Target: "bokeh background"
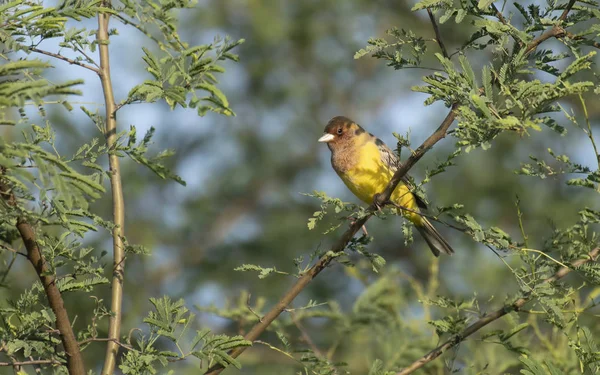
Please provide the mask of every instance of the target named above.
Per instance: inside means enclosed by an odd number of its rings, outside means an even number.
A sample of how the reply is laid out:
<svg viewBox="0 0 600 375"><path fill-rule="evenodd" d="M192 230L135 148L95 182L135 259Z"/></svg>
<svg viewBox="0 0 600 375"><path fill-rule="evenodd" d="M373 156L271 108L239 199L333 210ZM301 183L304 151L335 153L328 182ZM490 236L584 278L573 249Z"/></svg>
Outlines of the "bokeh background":
<svg viewBox="0 0 600 375"><path fill-rule="evenodd" d="M153 153L169 147L177 151L169 166L187 182L186 187L159 178L141 166L124 159L124 182L126 209L126 233L130 242L146 245L153 255L127 258L123 332L143 326L142 319L151 307L148 297L182 298L197 315L196 326L234 335L248 327L196 308L237 306L246 293L251 293L251 304L262 298L265 312L292 283L294 278L276 275L261 280L253 273L232 271L245 262L294 273L293 259L328 247L340 234L322 235L323 228L308 230L307 220L320 206L319 200L301 194L316 190L358 204L329 166L329 150L317 141L330 117L345 114L394 147L396 142L391 133L409 134L414 149L437 127L448 111L443 105L423 106L426 95L410 91L428 71L417 69L395 71L378 60L367 57L355 60L352 55L366 44L369 37L384 37L386 29L396 26L430 39L434 34L425 12L412 13L412 1L317 0L201 0L196 8L181 14L181 34L190 45L209 42L217 35L247 40L236 51L240 57L240 63L228 62L220 84L237 116L226 117L211 113L199 118L193 110L170 110L164 103L131 105L119 111L118 124L120 131L134 124L140 134L153 126L157 128ZM530 247L541 248L554 228L572 224L582 206L599 207L595 191L566 186L562 177L544 181L514 173L530 154L543 156L549 147L559 153L567 153L575 162L594 167L594 154L586 137L558 114L557 118L569 131L562 137L548 129L520 137L515 134L500 135L489 150L476 150L456 158L456 164L424 186L432 205L443 206L460 203L484 225L501 227L515 239L520 239L515 202L519 196ZM448 227L439 228L456 250L456 256L439 258L438 294L456 299L476 297L497 308L507 295L517 293L518 285L509 269L493 252ZM414 243L405 247L398 216L384 220L370 219L367 230L376 238L368 248L388 260L383 272L395 286L384 292L405 296L398 310L399 318L431 335L431 330L423 322L424 307L418 302L409 280L427 284L432 271L432 257L425 243L417 236ZM304 326L318 348L326 351L342 340L332 359L348 362L351 373L365 374L374 359L392 357L395 348L410 347L411 336L397 337L372 330L370 336L342 333L325 318L306 319ZM101 133L77 107L102 110L101 90L97 77L80 68L54 61L53 80L85 78L84 93L71 114L59 106L48 108L51 119L58 127L58 148L65 152ZM336 264L325 271L302 293L295 305L336 301L342 312L351 312L367 286L379 277L360 261L355 270ZM120 34L111 39L111 62L117 100L125 98L130 88L146 79L141 53L144 36L113 21ZM242 355L243 374L294 374L298 365L276 352L260 346ZM417 180L455 149L451 135L436 145L410 172ZM69 309L79 316L74 325L86 323L95 301L75 294L64 297ZM469 35L468 26L451 21L440 26L450 52ZM22 258L17 270L23 274L12 289L0 289L0 298L14 298L35 277ZM85 240L99 250L111 251L109 233L98 233ZM86 360L101 367L104 344L96 344L85 351ZM97 213L110 219L110 196L95 203ZM197 373L198 362L176 364L175 374ZM286 329L296 348L308 348L293 325ZM490 53L468 56L475 68L489 62ZM598 101L587 103L595 130L599 116ZM428 43L431 52L423 65L436 67L436 43ZM110 301L108 288L100 288L96 295ZM3 129L5 137L18 137L17 129ZM504 253L509 264L519 265L518 257ZM268 333L262 339L280 345L274 335ZM554 41L548 41L547 48L559 47ZM564 102L566 110L579 104ZM381 350L379 341L392 347ZM431 347L438 339L429 335ZM96 28L94 19L86 26Z"/></svg>

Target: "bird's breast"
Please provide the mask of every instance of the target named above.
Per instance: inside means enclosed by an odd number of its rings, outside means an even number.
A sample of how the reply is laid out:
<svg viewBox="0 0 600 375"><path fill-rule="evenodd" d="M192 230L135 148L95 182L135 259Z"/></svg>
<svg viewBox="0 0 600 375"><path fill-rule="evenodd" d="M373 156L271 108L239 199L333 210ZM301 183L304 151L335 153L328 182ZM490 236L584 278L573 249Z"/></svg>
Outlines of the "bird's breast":
<svg viewBox="0 0 600 375"><path fill-rule="evenodd" d="M367 203L372 203L374 195L383 191L392 177L392 173L386 165L382 162L380 152L375 144L368 144L356 149L350 162L342 158L332 156L332 162L336 171L347 187L361 200ZM340 163L336 166L335 162Z"/></svg>

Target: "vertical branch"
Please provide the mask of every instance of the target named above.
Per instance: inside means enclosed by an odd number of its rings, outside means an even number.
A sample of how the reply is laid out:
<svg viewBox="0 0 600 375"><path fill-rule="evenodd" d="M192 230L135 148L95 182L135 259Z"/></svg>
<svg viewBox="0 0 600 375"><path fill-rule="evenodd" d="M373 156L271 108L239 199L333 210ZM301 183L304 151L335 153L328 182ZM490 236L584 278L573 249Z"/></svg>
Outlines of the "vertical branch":
<svg viewBox="0 0 600 375"><path fill-rule="evenodd" d="M43 286L49 305L56 317L56 328L58 329L61 341L65 350L67 362L67 369L70 375L85 375L84 363L82 358L80 349L72 328L68 314L64 305L64 301L56 283L56 279L54 273L50 271L47 265L37 241L34 229L24 217L17 217L16 227L19 233L27 251L27 257L35 269L38 276ZM0 195L5 202L10 206L15 207L17 204L17 200L14 194L12 193L8 184L0 180Z"/></svg>
<svg viewBox="0 0 600 375"><path fill-rule="evenodd" d="M122 309L124 266L124 248L122 239L124 234L124 203L119 160L118 156L114 151L117 139L116 114L116 107L110 73L109 46L109 38L108 31L109 13L98 13L98 24L97 39L100 57L100 70L99 74L103 91L105 103L105 118L106 124L105 135L109 149L109 160L110 178L113 202L113 219L115 226L113 230L113 274L111 286L112 290L111 299L111 315L109 323L107 348L102 375L113 375L119 347L117 342L120 334ZM105 0L103 6L110 7L110 0Z"/></svg>

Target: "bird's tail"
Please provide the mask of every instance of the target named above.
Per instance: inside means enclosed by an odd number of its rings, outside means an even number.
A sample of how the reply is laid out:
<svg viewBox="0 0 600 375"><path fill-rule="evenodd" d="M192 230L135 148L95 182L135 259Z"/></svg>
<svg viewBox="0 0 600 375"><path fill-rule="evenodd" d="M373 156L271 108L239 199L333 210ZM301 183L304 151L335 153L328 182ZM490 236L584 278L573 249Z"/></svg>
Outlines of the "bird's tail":
<svg viewBox="0 0 600 375"><path fill-rule="evenodd" d="M449 255L453 255L454 251L448 243L441 235L425 217L422 217L421 225L414 225L418 230L429 246L431 250L436 257L442 252Z"/></svg>

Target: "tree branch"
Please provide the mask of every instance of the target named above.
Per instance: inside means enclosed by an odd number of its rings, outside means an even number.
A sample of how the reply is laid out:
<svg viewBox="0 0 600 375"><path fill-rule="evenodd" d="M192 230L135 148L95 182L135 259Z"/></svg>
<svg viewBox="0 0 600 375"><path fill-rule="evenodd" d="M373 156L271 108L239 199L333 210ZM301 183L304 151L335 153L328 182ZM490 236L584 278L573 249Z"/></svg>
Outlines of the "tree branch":
<svg viewBox="0 0 600 375"><path fill-rule="evenodd" d="M506 25L509 24L503 15L495 5L493 2L491 5L492 9L495 13L500 22Z"/></svg>
<svg viewBox="0 0 600 375"><path fill-rule="evenodd" d="M118 340L110 338L89 338L79 342L80 347L81 346L94 342L114 342L119 346L125 348L123 349L131 350L135 350L134 348L129 345L122 343Z"/></svg>
<svg viewBox="0 0 600 375"><path fill-rule="evenodd" d="M100 74L100 70L99 69L95 67L75 60L71 59L59 54L43 50L33 47L29 48L29 50L33 52L34 52L55 58L69 63L70 64L77 65L92 71L96 73L96 74Z"/></svg>
<svg viewBox="0 0 600 375"><path fill-rule="evenodd" d="M99 75L101 80L105 103L105 118L106 124L105 135L109 151L109 163L111 188L113 201L113 219L115 226L113 230L113 276L111 286L112 290L111 299L111 316L109 322L107 348L102 375L113 375L119 347L118 343L121 326L124 270L124 245L122 239L124 235L124 203L119 158L113 149L117 141L116 107L110 73L109 46L109 37L108 33L109 13L99 13L97 39L100 57L100 71ZM103 6L111 8L110 0L103 0Z"/></svg>
<svg viewBox="0 0 600 375"><path fill-rule="evenodd" d="M427 11L434 30L436 38L436 40L445 58L449 58L449 56L446 49L441 37L441 34L433 13L431 9L427 7Z"/></svg>
<svg viewBox="0 0 600 375"><path fill-rule="evenodd" d="M0 362L0 367L5 366L18 366L33 365L54 364L58 365L62 364L62 363L56 360L28 360L30 361L16 362Z"/></svg>
<svg viewBox="0 0 600 375"><path fill-rule="evenodd" d="M542 34L535 39L527 46L526 55L536 49L538 45L550 38L554 37L559 38L565 36L567 33L565 29L562 26L556 25ZM560 21L565 21L570 11L576 0L570 0L563 11L563 12L559 18Z"/></svg>
<svg viewBox="0 0 600 375"><path fill-rule="evenodd" d="M486 315L475 322L460 333L454 336L413 363L396 374L397 375L408 375L432 361L448 350L462 342L468 337L482 328L494 321L510 313L518 310L531 300L532 294L530 293L512 303L513 304L506 305L488 315ZM597 247L588 254L589 258L577 260L571 264L571 268L566 267L562 267L552 276L544 280L541 284L551 283L556 281L567 275L571 270L597 258L600 253L600 247Z"/></svg>
<svg viewBox="0 0 600 375"><path fill-rule="evenodd" d="M33 266L43 286L49 305L56 317L56 328L58 329L60 338L66 353L67 364L67 368L70 375L85 375L85 371L84 364L79 346L74 334L66 308L60 292L55 282L55 274L49 270L45 259L37 242L34 229L24 217L17 217L16 227L21 237L27 252L27 258ZM5 202L10 206L16 209L17 203L17 199L6 182L0 179L0 195ZM5 170L0 170L3 174Z"/></svg>
<svg viewBox="0 0 600 375"><path fill-rule="evenodd" d="M305 342L311 349L316 356L320 358L326 358L321 351L314 342L300 320L293 311L290 311L291 318L293 323L296 327L300 333L302 338Z"/></svg>

